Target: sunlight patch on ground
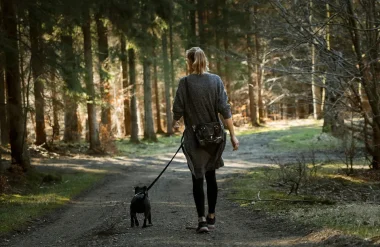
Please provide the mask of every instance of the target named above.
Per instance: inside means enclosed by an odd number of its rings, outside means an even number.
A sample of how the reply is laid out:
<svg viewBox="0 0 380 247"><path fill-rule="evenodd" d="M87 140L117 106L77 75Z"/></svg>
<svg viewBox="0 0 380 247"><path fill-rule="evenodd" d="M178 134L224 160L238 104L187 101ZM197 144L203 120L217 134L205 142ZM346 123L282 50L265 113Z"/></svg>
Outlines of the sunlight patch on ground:
<svg viewBox="0 0 380 247"><path fill-rule="evenodd" d="M326 176L324 177L334 178L338 178L342 179L355 183L366 183L368 182L362 179L350 176L348 176L340 174L327 174L323 176Z"/></svg>

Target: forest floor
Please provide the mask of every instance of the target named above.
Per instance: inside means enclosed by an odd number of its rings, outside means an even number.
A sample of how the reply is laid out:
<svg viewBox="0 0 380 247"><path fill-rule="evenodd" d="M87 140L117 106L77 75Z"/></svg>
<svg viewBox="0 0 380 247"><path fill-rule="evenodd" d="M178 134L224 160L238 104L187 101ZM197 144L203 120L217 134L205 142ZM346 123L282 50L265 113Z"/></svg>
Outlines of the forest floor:
<svg viewBox="0 0 380 247"><path fill-rule="evenodd" d="M266 131L253 137L240 137L240 150L234 153L229 142L224 153L225 166L217 171L219 190L216 217L216 229L208 234L195 234L197 222L196 210L193 202L191 176L186 164L184 155L180 153L165 173L149 192L152 209L153 226L144 229L140 227L131 228L129 216L129 204L134 194L133 187L139 185L149 185L159 173L174 153L177 148L154 155L129 157L100 157L78 156L43 161L34 165L42 169L65 170L94 172L106 169L108 174L103 181L73 200L67 205L44 217L37 219L24 230L0 238L0 246L163 246L306 246L374 246L367 241L354 237L344 235L337 231L319 229L299 224L261 211L249 210L226 198L231 184L230 180L251 169L271 165L269 158L274 152L267 144L274 138L279 138ZM282 124L301 124L296 121ZM140 226L142 225L142 215L139 215ZM290 153L283 153L287 158Z"/></svg>

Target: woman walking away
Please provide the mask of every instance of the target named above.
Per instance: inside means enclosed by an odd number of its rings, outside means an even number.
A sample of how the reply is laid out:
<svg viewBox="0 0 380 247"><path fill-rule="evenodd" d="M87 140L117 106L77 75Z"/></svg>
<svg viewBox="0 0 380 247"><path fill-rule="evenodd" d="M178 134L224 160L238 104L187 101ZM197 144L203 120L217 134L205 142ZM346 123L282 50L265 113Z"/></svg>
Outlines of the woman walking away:
<svg viewBox="0 0 380 247"><path fill-rule="evenodd" d="M226 140L226 135L224 131L224 127L219 117L219 113L223 116L226 125L229 131L233 150L237 150L239 146L239 142L235 135L230 107L223 83L219 76L211 73L207 73L208 68L207 59L203 50L198 47L194 47L186 51L187 64L190 75L180 79L173 106L173 112L174 116L173 127L178 130L180 117L184 117L185 125L183 150L187 160L188 166L192 173L193 189L193 194L198 216L198 222L197 233L203 233L215 228L215 210L218 189L215 174L215 170L223 166L224 162L221 156L225 146ZM206 178L207 188L208 212L207 217L205 217L205 199L203 187L204 176Z"/></svg>

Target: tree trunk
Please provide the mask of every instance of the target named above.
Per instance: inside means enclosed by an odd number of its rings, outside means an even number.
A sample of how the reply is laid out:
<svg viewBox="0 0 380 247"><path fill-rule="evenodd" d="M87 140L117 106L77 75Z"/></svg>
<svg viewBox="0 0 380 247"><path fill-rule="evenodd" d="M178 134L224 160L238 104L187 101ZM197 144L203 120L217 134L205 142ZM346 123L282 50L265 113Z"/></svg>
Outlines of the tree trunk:
<svg viewBox="0 0 380 247"><path fill-rule="evenodd" d="M90 150L96 152L100 152L100 148L99 131L97 122L95 100L95 91L93 79L93 59L92 54L91 31L91 18L87 8L84 11L82 28L84 41L84 51L85 69L85 73L86 71L85 77L87 96L87 108L88 114L89 134Z"/></svg>
<svg viewBox="0 0 380 247"><path fill-rule="evenodd" d="M315 66L316 54L314 42L311 45L311 85L312 91L313 111L314 119L321 119L321 103L322 101L321 88L317 85L315 77L316 71ZM310 25L312 25L313 19L313 12L312 14L313 8L313 0L309 0L310 9L309 18Z"/></svg>
<svg viewBox="0 0 380 247"><path fill-rule="evenodd" d="M372 129L373 131L373 136L372 134L373 140L373 146L372 150L373 150L371 163L372 169L379 170L380 168L380 155L379 148L378 148L380 145L380 129L377 124L373 123Z"/></svg>
<svg viewBox="0 0 380 247"><path fill-rule="evenodd" d="M254 56L255 50L253 40L254 36L252 27L249 28L247 35L247 54L248 76L248 81L249 99L249 103L250 117L252 126L259 126L259 124L257 116L257 108L255 96L256 84L257 86L254 76L255 71L254 67ZM246 9L248 19L248 23L251 24L253 21L253 12L252 14L251 9L250 7Z"/></svg>
<svg viewBox="0 0 380 247"><path fill-rule="evenodd" d="M227 94L230 102L232 100L231 83L230 74L229 53L229 37L228 30L229 14L229 10L227 6L226 5L227 0L222 0L223 12L224 27L225 27L223 38L224 50L225 55L224 58L225 61L224 65L225 77L224 81L226 89Z"/></svg>
<svg viewBox="0 0 380 247"><path fill-rule="evenodd" d="M139 134L138 115L137 103L136 92L136 74L135 55L135 51L133 48L129 48L128 51L129 73L129 78L131 89L131 111L130 109L131 115L131 142L135 143L139 143L138 134Z"/></svg>
<svg viewBox="0 0 380 247"><path fill-rule="evenodd" d="M125 134L126 136L131 134L131 119L130 98L130 93L128 77L128 70L126 46L126 42L124 34L120 35L121 52L120 61L121 59L122 73L123 89L124 101L124 122Z"/></svg>
<svg viewBox="0 0 380 247"><path fill-rule="evenodd" d="M376 1L372 0L368 1L369 10L366 17L368 28L366 35L367 47L369 47L368 52L368 57L363 55L363 41L357 21L352 0L346 0L347 6L348 27L350 32L352 41L354 48L360 76L361 84L364 88L371 108L373 135L373 145L371 154L373 159L372 164L372 169L380 169L380 151L379 147L380 143L380 93L378 87L378 81L380 78L380 64L378 60L378 36L379 34L377 29L373 27L377 13L375 10Z"/></svg>
<svg viewBox="0 0 380 247"><path fill-rule="evenodd" d="M170 18L169 27L169 38L170 56L170 63L171 81L171 95L174 97L176 89L175 75L174 66L174 56L173 37L173 22L172 18Z"/></svg>
<svg viewBox="0 0 380 247"><path fill-rule="evenodd" d="M53 131L52 141L55 140L59 140L60 138L60 130L59 119L58 115L59 107L58 95L56 86L56 70L54 66L51 67L50 76L50 84L52 101L53 115L53 120L52 133Z"/></svg>
<svg viewBox="0 0 380 247"><path fill-rule="evenodd" d="M22 167L25 172L30 168L30 160L27 143L25 142L26 137L25 118L22 104L21 87L19 68L19 53L17 40L17 20L14 2L6 0L1 0L1 8L3 13L4 33L5 38L7 38L7 49L5 49L5 55L6 65L5 69L6 73L6 82L8 94L7 104L8 108L8 122L9 126L12 126L9 131L12 162Z"/></svg>
<svg viewBox="0 0 380 247"><path fill-rule="evenodd" d="M9 144L9 129L7 117L7 113L6 96L7 98L5 83L6 85L5 78L5 55L3 51L0 51L0 132L1 138L0 143L5 146ZM1 7L0 9L0 31L4 33L3 17L3 13Z"/></svg>
<svg viewBox="0 0 380 247"><path fill-rule="evenodd" d="M45 106L44 93L44 86L42 78L43 70L43 48L41 32L41 25L36 14L32 7L29 11L29 17L31 52L31 65L34 84L35 108L36 130L36 145L46 144L45 118L44 110Z"/></svg>
<svg viewBox="0 0 380 247"><path fill-rule="evenodd" d="M3 53L0 53L0 127L1 141L1 145L5 146L9 144L9 130L7 118L6 101L6 96L5 79L4 66L5 62Z"/></svg>
<svg viewBox="0 0 380 247"><path fill-rule="evenodd" d="M220 77L222 72L221 70L221 66L220 47L220 30L216 29L215 30L215 45L216 51L215 55L216 63L216 72ZM219 4L220 6L219 0L214 0L214 19L218 26L221 25L220 20L220 15Z"/></svg>
<svg viewBox="0 0 380 247"><path fill-rule="evenodd" d="M157 138L154 129L153 113L152 108L152 99L151 78L151 74L150 70L151 66L151 62L147 57L143 58L143 70L144 92L144 139L150 141L157 141Z"/></svg>
<svg viewBox="0 0 380 247"><path fill-rule="evenodd" d="M169 136L173 134L172 121L173 121L172 116L171 102L170 89L169 68L169 64L167 50L167 34L165 29L162 35L162 46L164 69L165 92L166 109L167 125L167 135L170 135Z"/></svg>
<svg viewBox="0 0 380 247"><path fill-rule="evenodd" d="M69 92L65 92L64 96L64 107L65 105L64 122L65 123L64 136L63 141L66 142L77 142L80 140L80 136L77 111L78 107L78 105L75 99Z"/></svg>
<svg viewBox="0 0 380 247"><path fill-rule="evenodd" d="M187 49L189 49L192 47L193 47L197 46L196 35L196 4L195 0L190 0L191 9L190 9L189 13L190 25L189 32L187 38L187 45L188 45Z"/></svg>
<svg viewBox="0 0 380 247"><path fill-rule="evenodd" d="M80 140L80 136L78 120L77 111L78 106L76 100L75 93L79 91L80 85L76 71L78 70L76 65L73 45L72 30L73 29L69 28L66 30L66 34L61 36L62 57L62 61L61 72L63 80L65 84L66 89L63 96L64 100L64 123L65 127L64 132L64 136L63 138L64 142L76 142Z"/></svg>
<svg viewBox="0 0 380 247"><path fill-rule="evenodd" d="M158 81L157 62L157 58L156 55L153 61L153 66L154 72L153 76L155 93L155 103L156 109L157 127L157 133L160 134L164 134L164 132L162 128L161 119L160 99L160 94L158 86Z"/></svg>
<svg viewBox="0 0 380 247"><path fill-rule="evenodd" d="M111 133L112 122L111 117L111 88L109 80L109 73L108 75L110 61L107 61L109 56L109 50L107 32L107 27L102 19L102 17L99 13L95 17L97 29L98 39L98 63L99 61L98 67L100 82L100 91L102 99L101 112L101 121L102 125L106 127L108 133Z"/></svg>
<svg viewBox="0 0 380 247"><path fill-rule="evenodd" d="M206 50L207 46L206 47L206 43L205 24L205 2L203 1L197 1L197 6L198 28L199 42L199 46L205 50Z"/></svg>

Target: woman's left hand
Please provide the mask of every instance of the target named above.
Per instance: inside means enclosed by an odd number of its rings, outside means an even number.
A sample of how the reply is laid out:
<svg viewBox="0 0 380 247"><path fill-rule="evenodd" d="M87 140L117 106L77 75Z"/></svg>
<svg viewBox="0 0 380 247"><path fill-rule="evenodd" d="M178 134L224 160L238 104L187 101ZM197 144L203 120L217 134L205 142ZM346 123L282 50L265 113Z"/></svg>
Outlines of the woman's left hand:
<svg viewBox="0 0 380 247"><path fill-rule="evenodd" d="M173 120L172 127L174 130L175 131L179 131L179 126L180 128L179 121Z"/></svg>

